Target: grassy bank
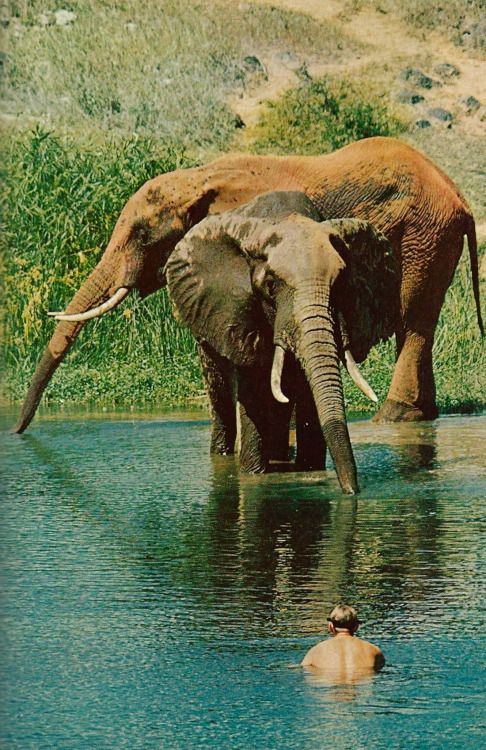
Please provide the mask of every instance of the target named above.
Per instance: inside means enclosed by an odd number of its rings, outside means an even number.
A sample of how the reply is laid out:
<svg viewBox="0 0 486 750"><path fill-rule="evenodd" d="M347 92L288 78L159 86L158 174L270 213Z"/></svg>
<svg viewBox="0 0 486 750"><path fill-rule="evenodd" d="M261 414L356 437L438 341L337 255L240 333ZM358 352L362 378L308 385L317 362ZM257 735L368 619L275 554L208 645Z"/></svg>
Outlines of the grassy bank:
<svg viewBox="0 0 486 750"><path fill-rule="evenodd" d="M11 129L3 144L1 228L5 298L2 340L5 396L10 402L22 399L38 358L55 327L45 312L63 308L102 254L123 204L144 181L160 173L208 160L218 152L231 149L237 125L227 97L248 90L266 75L255 63L261 51L342 56L358 51L355 43L300 14L242 3L227 8L218 2L184 3L180 0L76 3L63 5L77 16L66 28L55 24L48 0L10 3L13 21L5 63ZM195 346L189 331L176 326L164 291L140 301L133 294L112 314L88 323L47 389L46 397L54 402L182 405L201 396L202 384ZM367 88L343 79L311 81L286 94L265 109L255 131L254 150L260 153L324 153L356 139L378 134L411 138L380 96L365 92ZM444 411L480 409L486 390L486 359L477 331L467 258L463 258L446 300L438 331L435 356L440 409ZM453 157L459 144L453 133L440 133L419 146L442 164L472 200L474 210L485 217L479 170L470 169L470 156L480 152L480 144L470 142L463 160ZM394 363L392 342L373 351L364 369L381 399L385 397ZM348 408L362 411L370 405L346 382ZM39 14L48 15L43 27Z"/></svg>
<svg viewBox="0 0 486 750"><path fill-rule="evenodd" d="M126 200L151 174L164 172L190 163L182 151L162 154L152 141L135 138L100 149L78 149L73 141L37 129L18 142L12 142L4 157L4 178L7 188L4 196L2 237L9 251L4 255L4 275L7 291L4 315L3 360L5 364L5 394L10 401L22 399L39 356L55 325L45 314L48 310L62 309L95 264L107 242L119 212ZM202 384L194 342L189 332L175 324L164 290L142 301L131 295L115 312L85 326L76 344L47 389L47 398L56 401L180 405L201 396ZM486 390L486 363L475 319L468 258L464 256L447 296L438 329L434 358L436 366L440 408L444 411L470 411L481 408ZM381 399L385 397L393 368L393 346L391 342L374 350L363 367ZM370 406L353 387L346 383L346 398L350 409L362 411ZM309 122L305 133L311 148L316 140ZM302 132L299 145L306 151Z"/></svg>

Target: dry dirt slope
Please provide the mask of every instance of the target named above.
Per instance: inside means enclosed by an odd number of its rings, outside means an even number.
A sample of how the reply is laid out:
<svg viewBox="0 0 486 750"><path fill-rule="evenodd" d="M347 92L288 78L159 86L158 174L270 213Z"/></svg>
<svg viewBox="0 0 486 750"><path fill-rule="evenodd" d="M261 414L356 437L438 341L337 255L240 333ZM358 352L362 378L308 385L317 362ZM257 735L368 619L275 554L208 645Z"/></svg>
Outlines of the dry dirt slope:
<svg viewBox="0 0 486 750"><path fill-rule="evenodd" d="M362 44L364 51L346 58L344 62L328 58L287 56L271 51L259 56L267 75L266 80L231 101L232 107L246 125L241 130L236 147L243 151L252 145L253 130L265 101L275 99L287 90L302 83L302 70L312 78L331 76L348 77L385 98L401 119L410 125L410 140L417 140L419 148L425 143L415 123L424 120L430 122L430 133L452 128L454 140L459 143L463 136L481 143L486 136L486 60L454 45L437 32L421 32L389 14L367 7L355 13L342 10L347 4L336 0L249 0L256 3L276 6L308 15L321 23L341 27L345 36ZM431 88L416 87L413 81L404 81L402 75L408 69L419 70L434 81ZM412 89L424 99L415 105L399 103L397 99L400 91ZM445 110L453 116L453 122L440 120L429 113L435 109ZM451 76L437 74L437 67L446 63L456 72ZM472 164L471 168L486 173L486 155L483 148L483 164ZM483 240L486 236L486 222L478 225L478 236ZM471 97L480 105L469 111L465 101ZM239 0L228 0L237 4ZM486 205L486 194L482 203Z"/></svg>
<svg viewBox="0 0 486 750"><path fill-rule="evenodd" d="M335 62L331 59L298 59L285 63L280 56L269 53L263 60L269 80L249 95L234 100L234 106L248 127L258 118L258 107L261 101L277 96L290 87L300 82L299 73L303 64L312 78L328 74L348 74L365 79L370 87L379 88L408 68L418 68L434 78L434 67L446 62L456 68L459 74L441 80L436 74L433 89L419 91L424 97L424 103L407 112L411 120L421 116L427 109L437 107L451 110L456 124L476 135L486 135L486 88L486 61L473 56L449 42L436 32L427 32L425 41L424 35L393 16L368 8L353 14L343 15L343 3L334 0L249 0L256 3L276 6L309 15L321 23L331 22L342 28L345 35L366 45L366 52L348 59L345 63ZM482 105L481 112L467 115L460 101L467 96L472 96ZM410 88L409 84L403 81L400 86Z"/></svg>

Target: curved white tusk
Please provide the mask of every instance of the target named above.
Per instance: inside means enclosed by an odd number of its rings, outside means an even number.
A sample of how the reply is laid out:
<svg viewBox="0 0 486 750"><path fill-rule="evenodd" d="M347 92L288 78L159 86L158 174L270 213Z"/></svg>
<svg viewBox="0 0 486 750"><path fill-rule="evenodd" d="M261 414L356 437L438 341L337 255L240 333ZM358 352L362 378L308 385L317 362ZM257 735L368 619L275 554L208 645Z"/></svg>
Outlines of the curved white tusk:
<svg viewBox="0 0 486 750"><path fill-rule="evenodd" d="M47 315L55 318L56 320L72 322L85 321L94 318L99 317L116 306L130 293L130 289L125 287L121 287L117 291L109 300L98 306L82 313L71 314L64 312L48 312Z"/></svg>
<svg viewBox="0 0 486 750"><path fill-rule="evenodd" d="M345 349L345 365L348 372L353 381L356 385L369 399L375 403L378 403L378 398L360 371L349 349Z"/></svg>
<svg viewBox="0 0 486 750"><path fill-rule="evenodd" d="M284 364L285 350L280 346L276 344L274 355L271 374L271 388L274 398L281 403L288 403L289 399L284 395L281 389L281 378Z"/></svg>

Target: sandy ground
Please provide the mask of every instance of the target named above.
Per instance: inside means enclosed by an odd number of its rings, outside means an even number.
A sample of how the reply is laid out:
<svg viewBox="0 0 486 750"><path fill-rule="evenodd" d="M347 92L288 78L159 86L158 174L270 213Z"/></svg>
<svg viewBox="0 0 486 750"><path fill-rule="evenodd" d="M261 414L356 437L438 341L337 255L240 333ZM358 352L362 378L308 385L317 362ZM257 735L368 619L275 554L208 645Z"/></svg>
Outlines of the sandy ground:
<svg viewBox="0 0 486 750"><path fill-rule="evenodd" d="M299 72L303 64L312 78L338 72L347 74L355 72L357 76L369 77L376 70L376 79L393 83L390 99L397 90L414 88L427 99L419 105L398 105L401 116L413 122L420 118L429 119L428 108L440 107L451 111L455 118L454 128L466 128L469 135L486 136L486 61L477 58L443 38L438 32L420 32L398 19L368 7L355 14L343 14L343 3L336 0L248 0L257 4L277 6L309 15L321 23L332 22L334 27L341 27L347 37L366 45L365 52L350 57L346 60L295 59L285 63L277 54L258 55L267 72L267 80L257 87L232 100L231 105L247 126L241 132L240 148L251 142L253 125L257 122L262 102L276 98L288 89L302 82ZM433 69L436 65L448 62L460 71L460 75L442 81L442 85L428 90L418 89L397 78L398 74L408 68L418 69L435 80L440 81ZM466 115L460 103L466 96L472 96L480 102L483 108L477 113ZM434 121L434 126L439 127L439 123Z"/></svg>

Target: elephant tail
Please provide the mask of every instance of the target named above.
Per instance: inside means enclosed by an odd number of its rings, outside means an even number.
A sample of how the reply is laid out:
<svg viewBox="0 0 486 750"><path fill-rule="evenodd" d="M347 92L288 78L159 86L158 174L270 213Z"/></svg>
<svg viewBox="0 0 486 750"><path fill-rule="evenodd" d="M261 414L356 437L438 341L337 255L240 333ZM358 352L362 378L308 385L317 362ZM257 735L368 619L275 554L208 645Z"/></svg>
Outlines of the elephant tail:
<svg viewBox="0 0 486 750"><path fill-rule="evenodd" d="M468 218L466 230L471 269L472 282L473 290L477 313L478 325L482 335L485 334L483 321L481 312L478 263L477 241L475 223L471 214Z"/></svg>

